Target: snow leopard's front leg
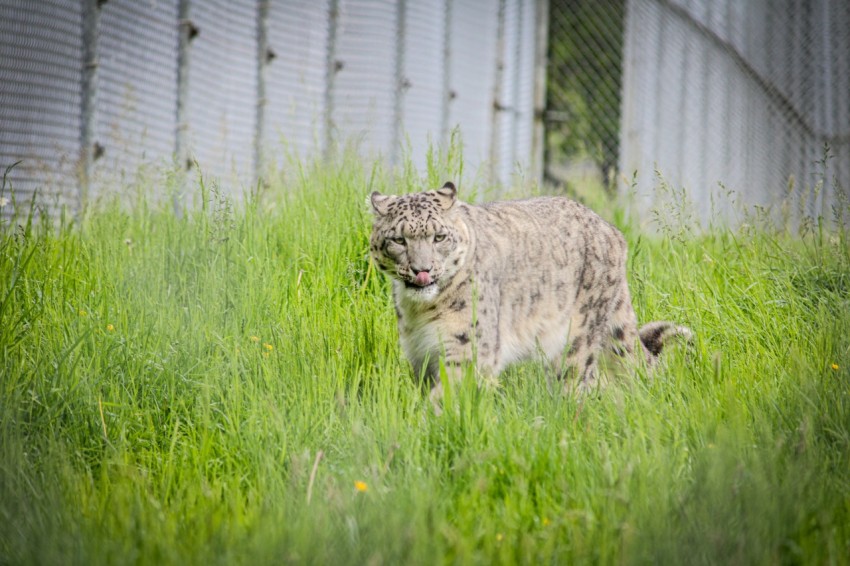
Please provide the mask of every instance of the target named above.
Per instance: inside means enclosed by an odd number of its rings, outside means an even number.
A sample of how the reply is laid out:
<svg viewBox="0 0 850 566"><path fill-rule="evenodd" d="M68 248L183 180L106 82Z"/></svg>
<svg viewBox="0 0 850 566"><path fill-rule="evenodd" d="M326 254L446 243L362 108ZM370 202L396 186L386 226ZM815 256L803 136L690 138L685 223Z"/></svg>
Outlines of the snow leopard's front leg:
<svg viewBox="0 0 850 566"><path fill-rule="evenodd" d="M456 295L449 302L441 321L441 330L444 359L443 367L445 375L441 375L439 360L431 367L431 377L433 385L430 397L435 404L440 403L445 393L444 380L449 382L450 386L460 382L464 375L465 369L470 365L474 366L476 380L480 385L492 382L499 371L498 360L500 346L498 296L498 289L492 288L485 293L476 288L473 292L463 293L469 283L461 284Z"/></svg>

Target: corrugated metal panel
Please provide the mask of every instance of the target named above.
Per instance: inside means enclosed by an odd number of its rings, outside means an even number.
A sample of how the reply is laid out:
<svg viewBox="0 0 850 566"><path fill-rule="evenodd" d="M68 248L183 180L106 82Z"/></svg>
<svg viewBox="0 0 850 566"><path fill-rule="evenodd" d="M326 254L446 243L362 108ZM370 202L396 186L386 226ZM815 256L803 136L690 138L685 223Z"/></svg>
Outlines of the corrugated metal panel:
<svg viewBox="0 0 850 566"><path fill-rule="evenodd" d="M498 16L498 1L486 2L454 2L451 7L450 58L450 79L449 86L451 93L449 108L449 127L459 126L463 138L466 170L473 174L490 158L493 106L493 98L496 64Z"/></svg>
<svg viewBox="0 0 850 566"><path fill-rule="evenodd" d="M284 153L291 152L300 157L314 155L321 149L324 138L324 102L327 73L327 55L329 36L329 2L325 0L292 0L285 5L278 2L270 2L268 19L269 46L276 56L266 69L266 137L265 142L277 158L278 164L283 164Z"/></svg>
<svg viewBox="0 0 850 566"><path fill-rule="evenodd" d="M217 176L228 182L243 186L251 183L254 175L254 142L257 100L256 95L258 66L256 58L257 46L257 6L254 0L207 0L193 3L190 12L191 19L200 32L192 41L189 59L189 88L187 106L190 153L197 159L204 174ZM231 186L234 195L240 195L242 187Z"/></svg>
<svg viewBox="0 0 850 566"><path fill-rule="evenodd" d="M649 77L652 55L657 49L657 44L660 40L660 9L654 3L640 0L632 0L627 3L623 61L623 77L622 112L620 134L620 160L619 169L624 176L631 178L636 172L640 173L641 188L634 196L638 210L642 212L648 209L652 204L652 196L643 178L651 174L653 165L651 156L656 154L650 139L652 112L650 105L645 103L651 84Z"/></svg>
<svg viewBox="0 0 850 566"><path fill-rule="evenodd" d="M704 154L706 150L713 151L713 148L705 148L702 136L689 135L690 132L703 130L706 104L708 50L701 46L696 46L686 38L691 32L682 24L676 22L674 35L681 41L681 61L683 77L680 83L675 85L677 92L672 92L671 102L675 101L675 106L668 106L664 119L677 122L676 135L669 138L672 143L678 145L678 157L673 173L679 178L692 179L694 183L704 183L703 168L706 159L690 159L691 156ZM700 210L709 204L705 198L712 189L707 186L694 186L692 192L695 207ZM704 4L697 1L696 5L704 7L694 17L697 22L704 23L707 15Z"/></svg>
<svg viewBox="0 0 850 566"><path fill-rule="evenodd" d="M387 155L392 152L394 141L397 86L396 73L398 14L398 4L391 0L341 0L335 51L340 67L334 78L332 110L332 121L338 133L335 138L346 143L353 143L364 156Z"/></svg>
<svg viewBox="0 0 850 566"><path fill-rule="evenodd" d="M402 111L402 137L408 142L412 161L419 171L424 170L429 143L437 147L442 141L443 114L445 110L445 44L447 16L445 0L407 1L404 28Z"/></svg>
<svg viewBox="0 0 850 566"><path fill-rule="evenodd" d="M24 160L10 175L18 202L29 201L34 191L39 190L40 201L46 205L77 205L76 163L80 156L82 28L81 23L81 3L75 0L42 0L38 2L17 0L4 2L0 6L0 135L0 174L15 161ZM11 207L5 207L0 213L5 216L11 214ZM8 191L2 196L9 198Z"/></svg>
<svg viewBox="0 0 850 566"><path fill-rule="evenodd" d="M40 185L74 203L80 200L78 172L93 182L90 197L112 188L120 190L145 163L169 164L174 154L197 160L205 175L217 177L237 195L253 179L258 160L283 156L289 148L301 158L312 156L330 139L357 146L364 157L381 157L397 165L400 145L407 139L415 165L425 168L428 143L445 141L451 127L459 126L465 146L465 172L491 174L484 166L492 156L502 182L526 156L530 145L534 2L507 0L504 42L498 50L499 0L470 1L454 0L293 0L285 2L246 0L161 0L151 4L122 0L99 3L72 0L8 1L0 5L0 120L0 157L5 165L24 157L25 163L11 175L19 194L29 194ZM494 120L498 53L504 58L499 89L505 110ZM81 138L95 143L104 151L91 163L81 155ZM267 46L277 55L270 61L258 60L259 51ZM196 30L185 52L181 30ZM97 66L84 66L83 58L97 55Z"/></svg>
<svg viewBox="0 0 850 566"><path fill-rule="evenodd" d="M104 148L104 156L95 162L96 186L102 191L114 188L128 176L131 180L142 164L154 162L161 165L171 160L175 147L177 88L177 0L161 1L154 4L141 4L134 0L112 0L102 7L99 44L98 95L97 121L95 138Z"/></svg>

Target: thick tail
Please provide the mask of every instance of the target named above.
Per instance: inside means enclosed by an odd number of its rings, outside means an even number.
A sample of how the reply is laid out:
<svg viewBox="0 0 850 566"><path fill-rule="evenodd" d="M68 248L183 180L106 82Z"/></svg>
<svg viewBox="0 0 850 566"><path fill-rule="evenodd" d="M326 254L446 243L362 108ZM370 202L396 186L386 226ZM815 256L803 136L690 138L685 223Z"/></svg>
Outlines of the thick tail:
<svg viewBox="0 0 850 566"><path fill-rule="evenodd" d="M665 346L673 340L681 340L688 343L692 341L693 337L693 333L689 328L664 321L655 321L643 325L638 331L640 339L646 351L647 360L651 365L657 360Z"/></svg>

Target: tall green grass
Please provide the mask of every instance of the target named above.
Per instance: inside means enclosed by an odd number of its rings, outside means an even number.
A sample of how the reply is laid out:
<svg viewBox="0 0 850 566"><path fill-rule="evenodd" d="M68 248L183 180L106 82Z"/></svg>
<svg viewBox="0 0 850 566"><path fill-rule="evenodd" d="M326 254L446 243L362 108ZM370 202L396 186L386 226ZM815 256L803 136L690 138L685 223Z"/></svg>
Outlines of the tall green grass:
<svg viewBox="0 0 850 566"><path fill-rule="evenodd" d="M657 375L616 381L598 398L566 398L551 390L540 366L530 362L507 371L496 391L465 383L442 416L436 417L399 351L388 283L367 262L370 217L363 201L370 190L394 192L441 184L445 170L457 174L460 162L432 160L423 182L409 166L397 177L347 161L328 167L292 168L236 205L203 179L194 188L197 205L181 217L142 198L130 208L110 203L75 220L6 229L0 241L0 564L103 563L384 563L849 563L850 545L850 261L846 228L789 233L763 228L692 233L672 230L650 238L618 217L631 243L630 279L640 320L672 319L694 328L695 345L670 351ZM481 187L460 187L466 195Z"/></svg>

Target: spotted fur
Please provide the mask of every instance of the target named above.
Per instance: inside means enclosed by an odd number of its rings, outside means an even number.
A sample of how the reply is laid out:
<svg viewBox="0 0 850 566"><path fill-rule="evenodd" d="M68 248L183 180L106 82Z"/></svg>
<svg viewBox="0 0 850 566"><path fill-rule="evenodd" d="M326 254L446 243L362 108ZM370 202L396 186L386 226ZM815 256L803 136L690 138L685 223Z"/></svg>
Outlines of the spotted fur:
<svg viewBox="0 0 850 566"><path fill-rule="evenodd" d="M591 388L597 384L597 362L606 348L630 358L637 352L649 364L653 364L671 337L692 335L687 328L664 322L649 323L639 331L626 280L626 243L621 233L583 205L562 197L544 197L476 206L457 200L454 184L446 183L442 189L402 196L371 194L374 222L370 243L371 255L376 265L392 279L401 346L416 373L428 379L440 394L439 359L442 354L449 369L474 360L481 374L495 376L511 363L542 353L558 375L571 376L565 387Z"/></svg>

